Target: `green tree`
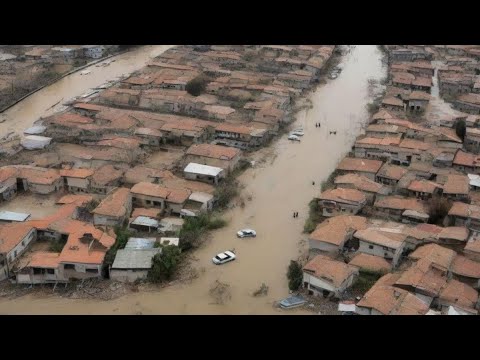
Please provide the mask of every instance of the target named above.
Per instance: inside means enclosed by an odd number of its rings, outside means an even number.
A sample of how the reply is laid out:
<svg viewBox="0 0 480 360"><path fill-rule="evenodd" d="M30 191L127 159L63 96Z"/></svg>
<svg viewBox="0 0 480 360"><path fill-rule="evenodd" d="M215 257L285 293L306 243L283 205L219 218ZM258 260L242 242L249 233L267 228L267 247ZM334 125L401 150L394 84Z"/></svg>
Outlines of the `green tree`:
<svg viewBox="0 0 480 360"><path fill-rule="evenodd" d="M287 277L289 281L289 289L293 291L295 291L299 289L302 283L303 275L302 267L301 266L297 261L291 260L288 269L287 273Z"/></svg>
<svg viewBox="0 0 480 360"><path fill-rule="evenodd" d="M161 247L162 249L161 253L155 255L153 259L153 265L151 269L148 274L148 280L154 283L158 283L164 280L169 280L172 276L180 262L181 256L180 250L177 246L173 245L167 245Z"/></svg>
<svg viewBox="0 0 480 360"><path fill-rule="evenodd" d="M465 120L461 119L463 120L458 120L455 124L455 129L457 136L459 136L462 140L463 142L466 132L466 124Z"/></svg>
<svg viewBox="0 0 480 360"><path fill-rule="evenodd" d="M202 75L200 75L195 78L191 80L186 84L186 88L185 88L188 93L193 96L198 96L202 94L205 90L208 81L206 77Z"/></svg>
<svg viewBox="0 0 480 360"><path fill-rule="evenodd" d="M452 206L452 202L447 199L440 196L435 196L427 201L429 219L429 223L443 226L443 222L449 211Z"/></svg>
<svg viewBox="0 0 480 360"><path fill-rule="evenodd" d="M120 227L118 226L114 228L114 230L116 235L116 239L115 243L108 251L105 257L105 262L108 266L109 265L113 264L114 258L115 260L116 253L118 249L123 249L126 245L131 235L130 231L125 227Z"/></svg>

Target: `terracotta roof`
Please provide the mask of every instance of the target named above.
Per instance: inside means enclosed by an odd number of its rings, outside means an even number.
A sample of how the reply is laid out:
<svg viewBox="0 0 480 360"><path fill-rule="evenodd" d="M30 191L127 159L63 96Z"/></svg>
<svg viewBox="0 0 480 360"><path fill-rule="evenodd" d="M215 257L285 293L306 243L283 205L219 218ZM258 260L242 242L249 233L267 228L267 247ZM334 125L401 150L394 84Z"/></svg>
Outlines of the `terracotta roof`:
<svg viewBox="0 0 480 360"><path fill-rule="evenodd" d="M397 286L408 286L427 294L430 296L437 296L441 290L447 283L447 277L437 270L431 267L431 262L427 259L421 259L407 269L394 284Z"/></svg>
<svg viewBox="0 0 480 360"><path fill-rule="evenodd" d="M480 219L480 206L466 204L461 202L454 202L448 213L449 216L458 216L466 218Z"/></svg>
<svg viewBox="0 0 480 360"><path fill-rule="evenodd" d="M221 132L227 132L243 134L250 135L253 129L250 127L242 125L239 125L227 123L222 123L217 126L216 127L216 131Z"/></svg>
<svg viewBox="0 0 480 360"><path fill-rule="evenodd" d="M91 169L62 169L64 170L60 170L60 175L64 177L81 178L86 178L94 174L94 171Z"/></svg>
<svg viewBox="0 0 480 360"><path fill-rule="evenodd" d="M438 235L442 230L443 228L439 226L431 224L427 224L421 223L412 228L408 228L406 231L407 235L417 239L423 240L426 239L430 239L433 241Z"/></svg>
<svg viewBox="0 0 480 360"><path fill-rule="evenodd" d="M475 308L478 298L478 292L473 288L461 282L451 279L447 284L441 291L439 295L439 301L442 302L444 301L449 303L463 307L470 308Z"/></svg>
<svg viewBox="0 0 480 360"><path fill-rule="evenodd" d="M480 165L480 156L465 152L460 149L456 152L453 162L453 164L458 165L471 167L478 166Z"/></svg>
<svg viewBox="0 0 480 360"><path fill-rule="evenodd" d="M127 211L127 205L130 201L130 190L127 188L117 188L108 194L93 211L94 214L116 217L123 217L128 216Z"/></svg>
<svg viewBox="0 0 480 360"><path fill-rule="evenodd" d="M399 166L387 164L384 164L380 169L377 174L377 176L380 176L396 180L400 180L408 171L407 169Z"/></svg>
<svg viewBox="0 0 480 360"><path fill-rule="evenodd" d="M452 227L448 227L442 228L441 232L438 234L438 238L443 239L452 239L460 241L465 241L468 239L469 233L468 229L465 227L460 227L450 226Z"/></svg>
<svg viewBox="0 0 480 360"><path fill-rule="evenodd" d="M420 180L413 180L408 187L408 190L416 192L420 192L433 194L437 189L441 189L442 187L441 185L427 180L422 179Z"/></svg>
<svg viewBox="0 0 480 360"><path fill-rule="evenodd" d="M468 253L472 253L476 254L480 253L480 241L479 239L475 237L468 240L466 245L464 248L464 252Z"/></svg>
<svg viewBox="0 0 480 360"><path fill-rule="evenodd" d="M0 225L0 253L6 254L16 247L33 228L33 226L28 222L24 223L11 223L3 225Z"/></svg>
<svg viewBox="0 0 480 360"><path fill-rule="evenodd" d="M364 230L359 230L355 232L354 237L362 241L387 247L394 249L397 249L401 247L407 235L399 231L398 233L392 232L383 231L373 228L369 228Z"/></svg>
<svg viewBox="0 0 480 360"><path fill-rule="evenodd" d="M169 193L166 200L168 202L180 204L184 203L189 197L191 195L191 191L186 189L169 189Z"/></svg>
<svg viewBox="0 0 480 360"><path fill-rule="evenodd" d="M320 194L318 198L321 200L328 200L338 202L353 202L362 203L366 201L366 198L363 192L354 189L338 188L336 189L330 189L325 191Z"/></svg>
<svg viewBox="0 0 480 360"><path fill-rule="evenodd" d="M186 153L188 155L194 155L199 156L219 159L224 160L232 160L233 158L241 153L240 150L232 147L227 147L218 145L208 144L195 144L190 146Z"/></svg>
<svg viewBox="0 0 480 360"><path fill-rule="evenodd" d="M363 191L377 193L382 193L386 191L383 185L376 182L364 176L353 173L348 173L348 174L337 176L334 181L335 185L347 184L351 184L357 189Z"/></svg>
<svg viewBox="0 0 480 360"><path fill-rule="evenodd" d="M339 246L345 241L349 233L358 230L365 229L367 221L366 218L359 216L340 215L335 217L330 218L317 225L315 231L309 235L309 239L328 243Z"/></svg>
<svg viewBox="0 0 480 360"><path fill-rule="evenodd" d="M352 171L359 171L363 172L376 173L381 167L383 163L381 161L355 158L346 157L341 161L337 167L337 170Z"/></svg>
<svg viewBox="0 0 480 360"><path fill-rule="evenodd" d="M104 109L105 107L98 105L90 103L75 103L74 105L73 103L73 108L78 109L94 111L100 111Z"/></svg>
<svg viewBox="0 0 480 360"><path fill-rule="evenodd" d="M444 185L443 189L444 189L443 193L446 194L468 194L469 192L469 180L468 176L464 175L449 175L448 174L446 183Z"/></svg>
<svg viewBox="0 0 480 360"><path fill-rule="evenodd" d="M389 105L394 106L403 107L404 105L403 101L395 97L387 97L382 100L382 105Z"/></svg>
<svg viewBox="0 0 480 360"><path fill-rule="evenodd" d="M385 146L389 146L393 145L394 146L399 145L402 140L400 137L390 137L380 138L370 137L367 137L360 139L355 142L355 146L362 145L372 145Z"/></svg>
<svg viewBox="0 0 480 360"><path fill-rule="evenodd" d="M401 148L407 148L415 150L424 151L430 149L431 145L422 141L410 139L403 139L399 146Z"/></svg>
<svg viewBox="0 0 480 360"><path fill-rule="evenodd" d="M153 218L157 218L161 212L161 210L156 208L135 208L132 213L131 216L132 219L134 219L138 217L139 216L143 216Z"/></svg>
<svg viewBox="0 0 480 360"><path fill-rule="evenodd" d="M84 194L70 194L62 197L55 203L60 204L75 204L79 206L86 204L93 200L93 196Z"/></svg>
<svg viewBox="0 0 480 360"><path fill-rule="evenodd" d="M166 199L170 192L168 189L157 184L154 184L146 182L140 182L142 183L138 183L131 188L130 192L133 194L137 194L161 198Z"/></svg>
<svg viewBox="0 0 480 360"><path fill-rule="evenodd" d="M376 200L374 206L376 207L393 209L404 210L414 210L420 212L426 212L426 209L424 203L414 198L405 198L398 196L387 196Z"/></svg>
<svg viewBox="0 0 480 360"><path fill-rule="evenodd" d="M462 276L471 278L480 279L480 263L467 258L461 255L457 255L454 259L451 265L451 270L454 274Z"/></svg>
<svg viewBox="0 0 480 360"><path fill-rule="evenodd" d="M160 130L149 128L145 128L141 127L143 128L137 128L135 131L135 135L148 136L162 137L162 134Z"/></svg>
<svg viewBox="0 0 480 360"><path fill-rule="evenodd" d="M480 103L480 94L470 93L466 94L463 94L458 97L457 101L460 101L472 104L479 105Z"/></svg>
<svg viewBox="0 0 480 360"><path fill-rule="evenodd" d="M419 247L413 252L409 256L411 259L418 260L422 259L427 260L431 263L437 268L443 271L448 271L452 262L456 255L456 252L450 249L440 246L436 244L429 244Z"/></svg>
<svg viewBox="0 0 480 360"><path fill-rule="evenodd" d="M54 115L52 119L51 118L52 123L58 124L61 125L71 125L90 124L94 122L94 120L88 117L83 116L73 113L63 113L58 115Z"/></svg>
<svg viewBox="0 0 480 360"><path fill-rule="evenodd" d="M351 266L339 261L334 260L322 255L318 255L310 261L304 266L303 270L311 275L320 279L326 280L331 283L336 287L341 286L343 282L347 280L352 274L358 273L358 268Z"/></svg>
<svg viewBox="0 0 480 360"><path fill-rule="evenodd" d="M146 167L142 165L138 165L134 167L127 170L124 175L125 179L127 183L135 184L141 182L153 182L156 178L164 179L176 178L170 171Z"/></svg>
<svg viewBox="0 0 480 360"><path fill-rule="evenodd" d="M381 272L386 273L391 270L391 264L386 260L382 257L372 255L363 253L359 253L349 263L349 265L356 266L362 269L375 272Z"/></svg>
<svg viewBox="0 0 480 360"><path fill-rule="evenodd" d="M391 286L398 278L398 274L387 274L380 278L377 282L363 297L357 304L358 307L364 307L373 309L385 315L423 315L427 313L429 308L426 304L414 295L404 290Z"/></svg>
<svg viewBox="0 0 480 360"><path fill-rule="evenodd" d="M125 170L120 169L108 164L101 167L96 170L92 177L93 183L100 185L107 185L114 181L122 178Z"/></svg>
<svg viewBox="0 0 480 360"><path fill-rule="evenodd" d="M378 132L393 133L397 133L399 132L399 128L397 125L383 124L371 124L366 128L366 132Z"/></svg>
<svg viewBox="0 0 480 360"><path fill-rule="evenodd" d="M24 178L30 183L37 184L49 185L60 179L61 177L58 170L52 169L48 169L36 167L32 167L28 166L29 167L18 167L18 173L17 177Z"/></svg>
<svg viewBox="0 0 480 360"><path fill-rule="evenodd" d="M479 137L480 135L480 129L467 127L466 130L466 137Z"/></svg>
<svg viewBox="0 0 480 360"><path fill-rule="evenodd" d="M14 168L10 167L4 167L0 168L0 183L5 181L10 178L15 176L17 172L18 171Z"/></svg>
<svg viewBox="0 0 480 360"><path fill-rule="evenodd" d="M29 261L27 265L28 267L43 268L58 268L60 254L58 253L43 251L39 251L32 253Z"/></svg>

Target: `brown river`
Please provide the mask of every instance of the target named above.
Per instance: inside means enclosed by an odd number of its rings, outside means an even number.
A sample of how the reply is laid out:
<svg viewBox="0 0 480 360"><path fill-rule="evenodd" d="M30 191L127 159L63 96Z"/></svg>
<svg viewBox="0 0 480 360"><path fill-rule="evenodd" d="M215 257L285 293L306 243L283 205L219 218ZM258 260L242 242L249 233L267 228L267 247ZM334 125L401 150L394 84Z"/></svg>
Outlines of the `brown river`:
<svg viewBox="0 0 480 360"><path fill-rule="evenodd" d="M309 97L313 105L311 109L300 112L293 127L304 127L305 133L300 142L289 142L284 135L269 148L260 151L266 161L258 161L255 166L243 173L239 179L244 186L242 196L246 199L244 208L237 206L223 214L228 223L226 227L213 232L210 240L194 253L196 259L193 266L199 270L199 277L188 283L175 284L159 290L131 293L120 298L108 301L66 299L53 294L49 296L28 295L12 300L0 299L0 314L236 314L312 314L306 311L282 311L273 307L274 302L288 296L286 272L289 261L305 253L305 234L301 233L308 211L308 203L319 190L321 182L326 179L341 159L350 149L356 136L367 119L366 105L369 101L368 79L380 80L385 74L386 69L381 62L382 55L375 45L354 46L341 62L343 70L338 78L318 87ZM222 305L214 304L209 292L216 280L230 285L231 299ZM212 265L211 259L216 253L234 248L238 260L221 266ZM257 238L236 239L235 232L249 226L257 231ZM263 282L269 287L268 295L256 298L251 295ZM29 108L35 108L36 114L30 109L30 119L41 116L39 105L42 98L38 98ZM150 54L161 51L161 47L152 47L139 58L139 62L144 64ZM131 60L125 59L123 73L138 67L130 63L135 55L130 54ZM62 89L68 90L68 86L54 85L56 97L63 98ZM293 211L299 211L299 218L292 218ZM53 100L45 102L42 109L48 107ZM83 78L76 78L84 88ZM47 91L46 97L55 96ZM320 121L321 128L314 127Z"/></svg>

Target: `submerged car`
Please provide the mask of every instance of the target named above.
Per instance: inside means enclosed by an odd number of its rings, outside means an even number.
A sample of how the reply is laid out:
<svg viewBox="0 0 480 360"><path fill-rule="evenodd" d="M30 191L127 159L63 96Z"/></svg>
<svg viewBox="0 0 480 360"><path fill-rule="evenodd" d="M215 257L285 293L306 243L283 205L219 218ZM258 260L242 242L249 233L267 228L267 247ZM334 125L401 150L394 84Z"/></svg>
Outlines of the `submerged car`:
<svg viewBox="0 0 480 360"><path fill-rule="evenodd" d="M244 229L237 232L237 237L241 238L250 237L256 237L256 231L251 229Z"/></svg>
<svg viewBox="0 0 480 360"><path fill-rule="evenodd" d="M212 262L217 265L223 264L234 260L236 259L236 255L231 251L226 251L216 255L216 256L212 258Z"/></svg>
<svg viewBox="0 0 480 360"><path fill-rule="evenodd" d="M290 309L302 306L308 302L301 296L299 295L296 296L291 296L279 302L280 307L284 309Z"/></svg>
<svg viewBox="0 0 480 360"><path fill-rule="evenodd" d="M294 135L289 135L288 138L288 140L296 141L300 141L300 138L298 136Z"/></svg>
<svg viewBox="0 0 480 360"><path fill-rule="evenodd" d="M299 136L303 136L304 134L304 132L299 130L294 130L296 131L292 131L290 134L290 135Z"/></svg>

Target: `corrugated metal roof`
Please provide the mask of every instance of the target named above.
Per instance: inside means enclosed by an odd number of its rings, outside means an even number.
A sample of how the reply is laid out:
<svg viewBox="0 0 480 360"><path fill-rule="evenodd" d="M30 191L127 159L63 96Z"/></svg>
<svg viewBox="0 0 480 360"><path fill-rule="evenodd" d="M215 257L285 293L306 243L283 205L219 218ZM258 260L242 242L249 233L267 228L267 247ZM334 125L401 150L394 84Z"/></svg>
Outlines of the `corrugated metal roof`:
<svg viewBox="0 0 480 360"><path fill-rule="evenodd" d="M6 211L0 211L0 221L11 221L22 222L26 220L31 216L29 215L31 214Z"/></svg>
<svg viewBox="0 0 480 360"><path fill-rule="evenodd" d="M155 219L149 217L143 216L139 216L130 224L136 225L152 227L158 228L159 224L159 222Z"/></svg>
<svg viewBox="0 0 480 360"><path fill-rule="evenodd" d="M135 249L139 250L144 249L153 249L156 238L142 238L130 237L125 247L125 249Z"/></svg>
<svg viewBox="0 0 480 360"><path fill-rule="evenodd" d="M222 168L209 166L196 163L190 163L185 167L184 172L199 174L203 175L216 176L222 172L223 170Z"/></svg>
<svg viewBox="0 0 480 360"><path fill-rule="evenodd" d="M155 249L146 249L142 250L128 249L122 249L118 250L113 264L111 269L150 269L152 266L152 260L153 256L162 251L160 247Z"/></svg>

